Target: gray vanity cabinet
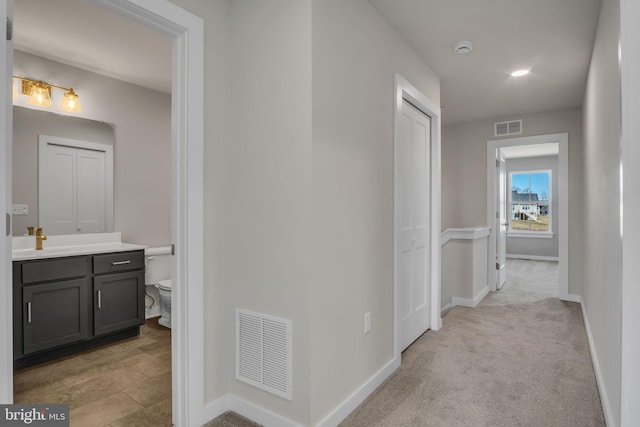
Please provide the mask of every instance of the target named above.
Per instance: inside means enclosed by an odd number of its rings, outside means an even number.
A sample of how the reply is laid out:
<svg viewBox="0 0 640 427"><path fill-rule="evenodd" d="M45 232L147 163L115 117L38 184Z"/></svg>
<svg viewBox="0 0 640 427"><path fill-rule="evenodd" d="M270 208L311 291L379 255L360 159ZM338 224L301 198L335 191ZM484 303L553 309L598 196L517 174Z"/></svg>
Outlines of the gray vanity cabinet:
<svg viewBox="0 0 640 427"><path fill-rule="evenodd" d="M144 252L140 250L126 252L22 261L15 261L13 267L14 309L14 366L22 367L139 334L139 326L145 322L144 297L145 293Z"/></svg>
<svg viewBox="0 0 640 427"><path fill-rule="evenodd" d="M141 252L122 253L94 256L94 278L93 282L94 300L94 335L101 335L143 324L145 319L144 302L145 293L144 260Z"/></svg>
<svg viewBox="0 0 640 427"><path fill-rule="evenodd" d="M24 354L28 354L38 351L83 340L89 336L88 320L89 316L89 303L87 297L88 279L75 279L24 287L22 299L25 310L23 314L24 348Z"/></svg>

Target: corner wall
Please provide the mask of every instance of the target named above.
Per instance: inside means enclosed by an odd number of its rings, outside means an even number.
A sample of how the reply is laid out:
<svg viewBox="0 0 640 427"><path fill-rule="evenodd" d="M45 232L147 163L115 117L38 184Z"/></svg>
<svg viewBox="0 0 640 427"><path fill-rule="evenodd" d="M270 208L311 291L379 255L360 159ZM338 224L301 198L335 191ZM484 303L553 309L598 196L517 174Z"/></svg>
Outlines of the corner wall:
<svg viewBox="0 0 640 427"><path fill-rule="evenodd" d="M588 78L584 103L584 211L583 307L591 340L592 352L607 422L611 427L620 426L621 378L621 341L622 255L620 219L620 137L621 133L620 124L620 76L618 66L618 45L620 26L619 0L603 0L601 12Z"/></svg>
<svg viewBox="0 0 640 427"><path fill-rule="evenodd" d="M582 281L582 197L582 111L576 108L510 117L442 126L442 229L477 226L486 226L487 197L486 184L487 176L486 165L487 141L501 139L494 136L493 122L519 119L523 119L523 134L516 136L521 137L569 132L569 216L569 283L568 290L569 294L581 295Z"/></svg>
<svg viewBox="0 0 640 427"><path fill-rule="evenodd" d="M330 424L340 419L325 418L394 358L393 245L394 222L393 171L394 73L398 72L416 87L436 105L440 102L439 78L391 28L369 2L362 0L313 0L312 16L313 92L313 193L312 253L313 283L311 301L311 420L313 426L323 419ZM362 333L364 312L372 312L372 328L369 334Z"/></svg>

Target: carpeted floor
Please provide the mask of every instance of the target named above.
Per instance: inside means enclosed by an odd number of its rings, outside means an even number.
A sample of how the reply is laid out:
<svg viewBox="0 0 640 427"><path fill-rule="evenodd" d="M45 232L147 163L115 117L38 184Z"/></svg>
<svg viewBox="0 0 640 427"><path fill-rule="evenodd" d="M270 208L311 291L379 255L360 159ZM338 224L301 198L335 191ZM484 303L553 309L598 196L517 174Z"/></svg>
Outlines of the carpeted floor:
<svg viewBox="0 0 640 427"><path fill-rule="evenodd" d="M605 426L585 330L579 304L559 301L557 297L557 263L534 261L508 260L507 283L501 291L490 293L477 308L454 307L445 317L440 332L428 331L403 353L401 367L342 423L340 427L460 427L464 426L511 427L572 427ZM258 426L232 413L227 413L206 425L210 427L254 427Z"/></svg>
<svg viewBox="0 0 640 427"><path fill-rule="evenodd" d="M402 354L402 367L377 390L342 423L342 427L367 426L438 426L537 426L580 427L605 425L579 304L558 301L557 294L557 263L509 260L507 282L502 290L489 294L477 308L454 307L444 318L442 330L436 332L428 331Z"/></svg>

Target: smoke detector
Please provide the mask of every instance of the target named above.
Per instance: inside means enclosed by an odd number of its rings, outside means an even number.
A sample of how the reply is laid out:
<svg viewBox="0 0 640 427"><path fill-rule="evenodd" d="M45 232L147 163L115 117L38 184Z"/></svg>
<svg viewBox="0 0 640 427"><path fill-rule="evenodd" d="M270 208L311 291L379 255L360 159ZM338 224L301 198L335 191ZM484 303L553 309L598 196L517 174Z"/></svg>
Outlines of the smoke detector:
<svg viewBox="0 0 640 427"><path fill-rule="evenodd" d="M472 42L468 41L460 41L454 44L454 51L459 54L467 54L471 51L473 47Z"/></svg>

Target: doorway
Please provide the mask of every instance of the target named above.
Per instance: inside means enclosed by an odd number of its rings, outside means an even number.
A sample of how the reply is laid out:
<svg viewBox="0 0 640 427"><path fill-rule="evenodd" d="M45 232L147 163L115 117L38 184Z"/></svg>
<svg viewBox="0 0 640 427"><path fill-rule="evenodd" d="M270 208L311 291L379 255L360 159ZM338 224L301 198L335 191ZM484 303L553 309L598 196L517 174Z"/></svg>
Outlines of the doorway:
<svg viewBox="0 0 640 427"><path fill-rule="evenodd" d="M203 316L202 301L203 262L202 255L203 239L201 233L203 218L203 95L201 89L203 85L203 20L165 0L142 3L136 0L89 0L93 4L164 33L173 39L172 128L173 178L172 238L176 248L176 255L173 278L184 285L176 288L172 306L179 321L173 331L172 348L174 359L172 364L173 388L173 419L175 425L192 425L202 423L204 392L202 374L204 370L203 360L202 325ZM4 325L0 332L0 340L6 344L0 356L0 401L8 403L13 401L11 259L10 219L12 159L11 126L12 105L7 83L0 91L2 102L0 117L6 133L0 152L0 158L5 164L5 184L0 202L7 216L7 231L0 240L0 255L4 257L1 269L5 279L2 288L4 298L0 299L0 312L4 313ZM10 40L0 47L0 81L11 82L13 46ZM13 0L0 0L0 21L6 30L12 19Z"/></svg>
<svg viewBox="0 0 640 427"><path fill-rule="evenodd" d="M395 361L399 366L401 352L427 329L438 330L442 324L440 313L440 184L440 109L400 75L396 74L394 137L394 181L395 185L394 198L395 226L394 241ZM412 173L414 161L420 165Z"/></svg>
<svg viewBox="0 0 640 427"><path fill-rule="evenodd" d="M487 141L487 225L492 227L489 238L488 279L489 289L495 292L498 288L498 274L500 273L496 259L505 255L506 245L499 241L507 234L500 231L503 222L498 226L496 221L497 215L496 207L501 205L497 183L501 180L497 161L508 149L519 150L527 150L540 153L546 148L557 145L558 165L558 176L553 178L558 180L558 206L557 210L558 230L558 297L563 300L575 301L577 297L569 294L568 285L568 133L555 134ZM505 192L510 192L505 184ZM509 212L509 207L505 210Z"/></svg>

